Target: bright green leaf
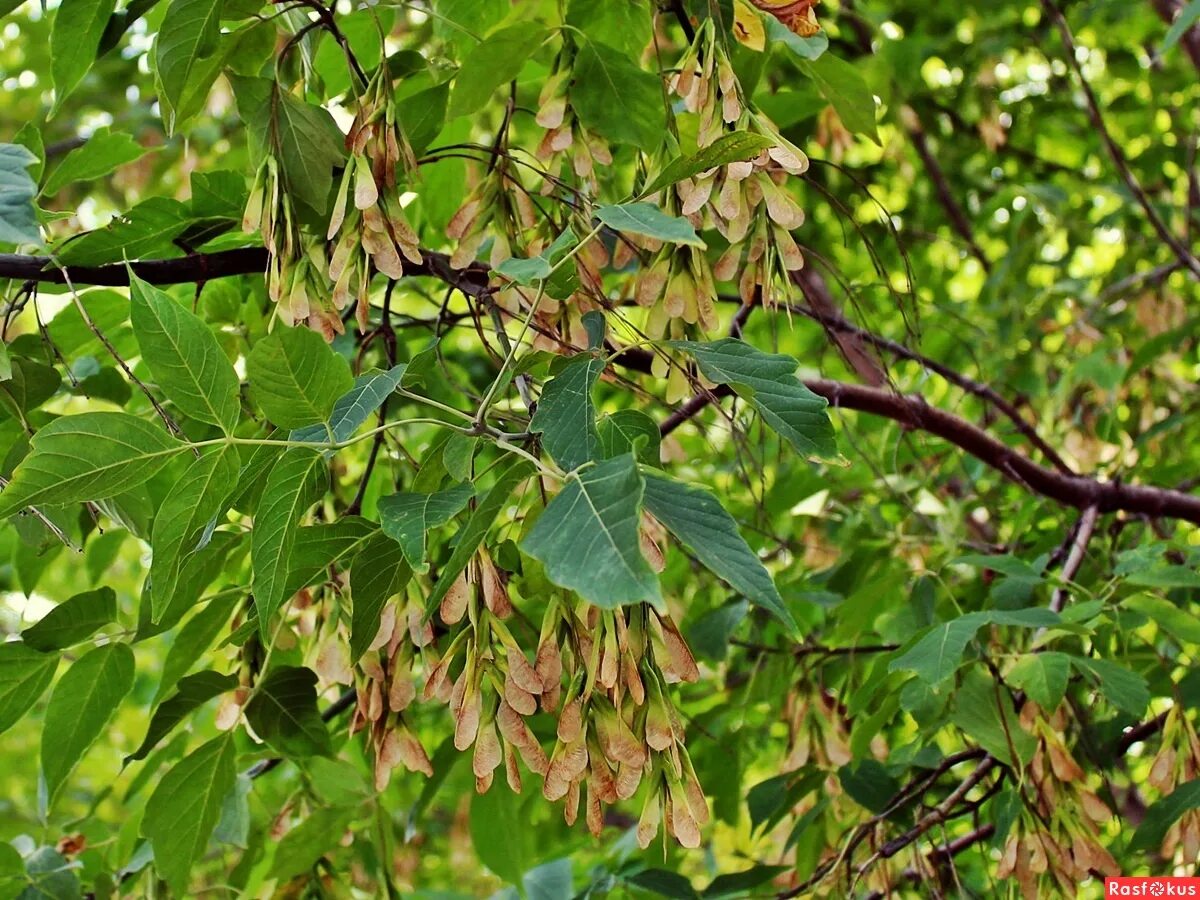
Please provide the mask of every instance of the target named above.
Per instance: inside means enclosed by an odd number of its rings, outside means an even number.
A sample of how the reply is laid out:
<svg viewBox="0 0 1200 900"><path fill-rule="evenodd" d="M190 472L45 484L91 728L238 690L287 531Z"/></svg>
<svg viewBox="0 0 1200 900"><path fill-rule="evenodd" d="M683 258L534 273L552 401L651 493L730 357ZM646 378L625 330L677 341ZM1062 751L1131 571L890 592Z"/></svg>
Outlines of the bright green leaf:
<svg viewBox="0 0 1200 900"><path fill-rule="evenodd" d="M489 36L468 53L458 71L449 100L449 117L456 117L475 113L487 103L497 88L514 80L527 60L547 37L546 30L530 22L502 29Z"/></svg>
<svg viewBox="0 0 1200 900"><path fill-rule="evenodd" d="M79 84L92 66L102 35L116 6L116 0L62 0L55 15L51 32L49 54L51 72L55 89L55 101L51 115L56 113L66 98Z"/></svg>
<svg viewBox="0 0 1200 900"><path fill-rule="evenodd" d="M131 321L144 359L159 386L184 414L232 433L238 422L240 411L239 379L212 331L202 320L162 291L146 283L131 272Z"/></svg>
<svg viewBox="0 0 1200 900"><path fill-rule="evenodd" d="M347 441L386 400L399 386L406 369L405 365L397 365L388 371L362 375L355 379L353 387L336 401L328 423L313 424L293 431L288 439L294 442L328 443L332 434L334 442Z"/></svg>
<svg viewBox="0 0 1200 900"><path fill-rule="evenodd" d="M257 343L247 359L247 374L256 399L269 419L278 426L291 429L328 422L338 400L354 388L354 380L347 361L331 349L319 335L303 327L278 329Z"/></svg>
<svg viewBox="0 0 1200 900"><path fill-rule="evenodd" d="M361 551L351 564L349 578L352 607L350 638L351 664L357 663L379 633L382 611L387 601L404 589L412 574L399 543L381 534L375 536Z"/></svg>
<svg viewBox="0 0 1200 900"><path fill-rule="evenodd" d="M180 679L176 691L159 705L151 719L146 735L136 751L125 758L124 764L145 758L156 745L192 712L213 698L236 687L239 682L234 674L225 675L209 669Z"/></svg>
<svg viewBox="0 0 1200 900"><path fill-rule="evenodd" d="M1015 688L1022 690L1048 714L1056 710L1065 693L1070 673L1070 660L1067 655L1056 652L1041 652L1022 655L1006 677L1006 681Z"/></svg>
<svg viewBox="0 0 1200 900"><path fill-rule="evenodd" d="M667 187L712 169L756 157L765 149L774 146L774 141L767 136L750 132L740 131L726 134L696 153L678 157L668 164L656 178L642 191L643 195L653 194Z"/></svg>
<svg viewBox="0 0 1200 900"><path fill-rule="evenodd" d="M52 680L59 661L59 655L55 653L42 653L19 642L2 642L0 646L0 734L12 727L39 699Z"/></svg>
<svg viewBox="0 0 1200 900"><path fill-rule="evenodd" d="M114 497L148 481L178 453L185 451L186 446L168 434L162 426L122 412L92 412L58 418L38 431L32 439L32 450L17 469L9 485L0 496L0 519L9 516L28 506L38 504L61 504Z"/></svg>
<svg viewBox="0 0 1200 900"><path fill-rule="evenodd" d="M46 784L48 805L52 805L59 790L86 752L103 732L122 701L132 688L134 676L134 655L127 644L111 643L91 650L72 664L55 685L46 710L41 741L41 765Z"/></svg>
<svg viewBox="0 0 1200 900"><path fill-rule="evenodd" d="M168 134L205 99L212 84L219 73L220 19L223 3L212 0L171 0L159 30L152 57Z"/></svg>
<svg viewBox="0 0 1200 900"><path fill-rule="evenodd" d="M130 134L123 132L111 132L107 127L97 131L81 146L68 153L59 164L52 169L42 189L42 195L52 197L65 186L81 181L92 181L109 174L122 165L139 159L150 151L138 143Z"/></svg>

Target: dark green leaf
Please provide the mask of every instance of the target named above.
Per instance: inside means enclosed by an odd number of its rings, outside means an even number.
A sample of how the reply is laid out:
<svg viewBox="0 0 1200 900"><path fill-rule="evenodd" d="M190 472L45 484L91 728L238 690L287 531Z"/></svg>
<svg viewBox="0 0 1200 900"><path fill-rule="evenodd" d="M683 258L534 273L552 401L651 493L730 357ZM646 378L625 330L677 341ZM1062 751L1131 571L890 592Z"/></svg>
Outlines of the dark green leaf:
<svg viewBox="0 0 1200 900"><path fill-rule="evenodd" d="M466 484L434 493L398 493L379 499L378 507L382 531L399 544L413 572L425 573L429 567L426 558L426 535L431 529L445 524L458 514L474 496L474 486Z"/></svg>
<svg viewBox="0 0 1200 900"><path fill-rule="evenodd" d="M570 95L571 103L582 124L615 143L629 144L649 153L657 151L666 133L666 110L660 78L642 68L629 56L614 48L592 40L585 40L576 57Z"/></svg>
<svg viewBox="0 0 1200 900"><path fill-rule="evenodd" d="M695 358L706 378L717 383L729 385L755 408L768 424L803 455L831 458L838 454L831 423L826 412L828 401L810 391L795 375L797 361L788 356L763 352L737 339L727 338L713 343L678 341L671 344L689 353Z"/></svg>
<svg viewBox="0 0 1200 900"><path fill-rule="evenodd" d="M160 89L159 97L168 134L174 131L179 122L191 115L206 98L213 82L219 73L220 59L220 20L223 3L210 0L171 0L159 30L153 53L153 63Z"/></svg>
<svg viewBox="0 0 1200 900"><path fill-rule="evenodd" d="M152 621L159 621L175 599L175 588L183 562L198 548L201 536L218 517L225 513L237 487L240 458L236 445L223 445L208 449L200 458L192 462L179 480L174 483L155 516L151 542L153 553L150 573L152 590Z"/></svg>
<svg viewBox="0 0 1200 900"><path fill-rule="evenodd" d="M203 855L220 816L224 799L236 783L235 750L232 734L225 734L203 745L182 760L166 773L147 802L140 832L150 840L154 850L155 868L178 896L186 896L191 867Z"/></svg>
<svg viewBox="0 0 1200 900"><path fill-rule="evenodd" d="M494 485L480 502L462 530L458 534L457 542L449 560L442 568L437 582L426 603L426 616L430 615L438 606L448 590L470 561L502 509L508 504L513 493L532 473L532 464L523 459L515 458L498 476Z"/></svg>
<svg viewBox="0 0 1200 900"><path fill-rule="evenodd" d="M622 233L641 235L665 242L705 248L705 243L697 235L690 221L664 213L658 206L645 202L633 202L620 205L602 206L596 210L596 218L614 230Z"/></svg>
<svg viewBox="0 0 1200 900"><path fill-rule="evenodd" d="M1157 851L1165 840L1167 832L1186 812L1200 808L1200 780L1192 780L1177 786L1173 792L1166 797L1152 804L1146 812L1129 845L1130 852Z"/></svg>
<svg viewBox="0 0 1200 900"><path fill-rule="evenodd" d="M411 577L411 570L398 543L383 535L375 535L352 562L350 570L350 588L352 607L350 647L351 663L356 663L378 635L382 611L387 601L401 591Z"/></svg>
<svg viewBox="0 0 1200 900"><path fill-rule="evenodd" d="M1118 709L1138 718L1143 714L1150 700L1150 692L1145 678L1116 663L1102 659L1071 657L1071 663L1078 671L1095 679L1098 683L1101 694Z"/></svg>
<svg viewBox="0 0 1200 900"><path fill-rule="evenodd" d="M355 808L321 807L314 811L284 836L276 850L270 872L272 878L285 881L310 872L321 857L334 848L343 836L355 815Z"/></svg>
<svg viewBox="0 0 1200 900"><path fill-rule="evenodd" d="M185 445L169 435L160 424L148 422L123 412L92 412L61 417L38 431L31 441L31 452L18 467L10 484L0 495L0 519L9 516L27 506L46 503L61 504L114 497L148 481L175 455L185 450Z"/></svg>
<svg viewBox="0 0 1200 900"><path fill-rule="evenodd" d="M302 448L291 448L281 457L269 474L252 533L251 555L255 606L258 612L260 632L264 640L269 642L274 615L287 597L288 577L293 566L292 553L296 540L297 527L303 514L324 492L328 478L327 464L321 454Z"/></svg>
<svg viewBox="0 0 1200 900"><path fill-rule="evenodd" d="M1065 693L1070 673L1070 659L1067 655L1056 652L1028 653L1021 657L1006 676L1006 681L1014 687L1023 691L1048 714L1056 710Z"/></svg>
<svg viewBox="0 0 1200 900"><path fill-rule="evenodd" d="M146 283L131 272L131 321L143 358L159 386L184 414L203 422L221 427L227 434L232 433L238 422L240 411L239 378L210 328L198 317L162 291Z"/></svg>
<svg viewBox="0 0 1200 900"><path fill-rule="evenodd" d="M167 653L160 682L155 695L156 702L167 695L210 646L222 629L227 626L234 609L244 598L235 592L212 599L181 628Z"/></svg>
<svg viewBox="0 0 1200 900"><path fill-rule="evenodd" d="M775 615L793 633L797 627L794 619L781 598L769 573L741 536L737 524L712 493L700 487L685 484L653 471L644 471L645 487L644 506L710 569L753 603Z"/></svg>
<svg viewBox="0 0 1200 900"><path fill-rule="evenodd" d="M310 425L292 432L288 440L295 442L329 443L331 434L335 442L347 441L399 386L406 369L405 365L397 365L388 371L362 375L354 380L354 386L336 401L329 422Z"/></svg>
<svg viewBox="0 0 1200 900"><path fill-rule="evenodd" d="M52 680L59 661L59 655L55 653L41 653L19 642L2 642L0 646L0 734L9 729L37 702Z"/></svg>
<svg viewBox="0 0 1200 900"><path fill-rule="evenodd" d="M160 704L152 717L145 737L135 752L124 759L124 764L145 758L157 744L191 713L213 698L236 687L238 683L236 675L225 675L209 669L180 679L175 693Z"/></svg>
<svg viewBox="0 0 1200 900"><path fill-rule="evenodd" d="M662 599L658 579L640 552L639 525L644 483L632 455L625 455L579 471L569 478L561 492L551 501L521 545L523 550L543 563L548 578L561 587L576 591L587 601L606 609L644 601L661 607Z"/></svg>
<svg viewBox="0 0 1200 900"><path fill-rule="evenodd" d="M505 783L497 783L487 792L473 796L470 812L470 832L475 851L481 862L499 877L512 884L521 884L521 879L533 860L534 849L530 841L532 833L520 810L520 796L513 793Z"/></svg>
<svg viewBox="0 0 1200 900"><path fill-rule="evenodd" d="M1032 758L1036 745L1034 737L1020 727L1019 719L1009 694L989 677L978 670L971 670L955 697L956 708L952 718L953 723L991 754L1007 764L1027 764Z"/></svg>
<svg viewBox="0 0 1200 900"><path fill-rule="evenodd" d="M874 97L867 84L854 65L825 52L817 59L802 63L803 70L813 79L824 97L834 108L846 129L853 133L864 135L880 145L876 122L876 109Z"/></svg>
<svg viewBox="0 0 1200 900"><path fill-rule="evenodd" d="M51 651L64 649L89 637L101 628L113 622L117 614L117 600L115 592L108 586L96 590L78 594L57 606L34 625L22 632L22 640L27 645L41 651Z"/></svg>
<svg viewBox="0 0 1200 900"><path fill-rule="evenodd" d="M590 354L579 354L571 359L545 387L530 425L530 431L543 434L543 447L564 471L570 472L596 457L599 439L596 427L596 414L592 391L605 367L604 360Z"/></svg>
<svg viewBox="0 0 1200 900"><path fill-rule="evenodd" d="M661 435L658 426L649 415L639 410L620 410L601 419L597 425L599 454L605 459L633 452L641 464L658 467L660 464Z"/></svg>
<svg viewBox="0 0 1200 900"><path fill-rule="evenodd" d="M86 233L56 247L56 256L62 265L91 266L135 260L150 257L168 257L181 255L181 251L172 242L185 232L193 220L187 205L168 197L152 197L122 215L115 217L106 227Z"/></svg>
<svg viewBox="0 0 1200 900"><path fill-rule="evenodd" d="M643 195L654 194L664 188L713 169L730 163L755 158L764 149L774 146L774 141L767 136L750 132L740 131L723 135L711 144L694 154L678 157L668 164L662 171L643 191Z"/></svg>
<svg viewBox="0 0 1200 900"><path fill-rule="evenodd" d="M866 759L854 765L844 765L838 771L839 781L849 796L872 813L881 814L887 809L893 799L901 790L901 783L887 771L882 764L873 759Z"/></svg>
<svg viewBox="0 0 1200 900"><path fill-rule="evenodd" d="M754 889L761 887L788 870L787 866L758 865L741 872L721 875L715 878L702 893L703 897L709 898L732 897L744 897L754 893Z"/></svg>
<svg viewBox="0 0 1200 900"><path fill-rule="evenodd" d="M252 697L245 709L246 718L256 734L280 754L290 758L298 758L316 755L329 756L333 751L331 739L317 707L317 675L309 668L281 666L268 673L256 686Z"/></svg>

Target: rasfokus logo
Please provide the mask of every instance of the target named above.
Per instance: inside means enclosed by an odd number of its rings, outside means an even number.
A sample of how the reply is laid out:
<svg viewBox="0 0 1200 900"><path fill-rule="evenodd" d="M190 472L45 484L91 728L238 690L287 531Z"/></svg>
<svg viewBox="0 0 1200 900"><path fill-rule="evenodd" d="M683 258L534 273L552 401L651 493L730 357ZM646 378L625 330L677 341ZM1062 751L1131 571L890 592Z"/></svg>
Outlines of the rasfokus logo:
<svg viewBox="0 0 1200 900"><path fill-rule="evenodd" d="M1105 898L1129 897L1134 898L1156 898L1193 897L1200 898L1200 877L1107 877L1105 881Z"/></svg>

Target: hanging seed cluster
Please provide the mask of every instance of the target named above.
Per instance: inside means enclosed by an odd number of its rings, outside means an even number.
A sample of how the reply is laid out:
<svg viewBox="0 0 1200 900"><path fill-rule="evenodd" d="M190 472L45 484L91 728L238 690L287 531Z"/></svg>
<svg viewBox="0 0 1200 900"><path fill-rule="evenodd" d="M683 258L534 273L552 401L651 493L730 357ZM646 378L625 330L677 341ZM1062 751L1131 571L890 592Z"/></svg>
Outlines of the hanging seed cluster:
<svg viewBox="0 0 1200 900"><path fill-rule="evenodd" d="M712 275L719 281L738 279L738 290L743 301L773 305L790 272L804 267L804 257L790 232L804 224L804 212L783 186L789 176L803 175L808 169L807 156L784 138L763 115L747 107L727 53L710 19L698 32L670 85L689 111L700 115L698 144L704 148L732 130L761 135L772 143L755 158L718 167L677 184L673 189L679 200L681 214L691 219L697 228L715 228L730 244L713 268Z"/></svg>
<svg viewBox="0 0 1200 900"><path fill-rule="evenodd" d="M376 787L385 788L396 766L430 775L433 767L408 718L416 701L446 704L454 725L453 746L470 756L478 793L489 791L500 771L512 790L521 793L530 774L540 777L544 798L564 802L565 820L572 825L582 815L594 835L602 831L605 807L644 793L637 831L638 842L645 848L663 828L687 847L699 846L701 827L709 821L707 802L684 743L685 731L669 695L670 685L698 680L700 671L671 616L644 605L605 611L582 601L553 597L546 610L532 657L509 628L515 614L505 574L482 548L442 598L436 618L449 630L436 650L434 628L416 605L390 605L385 611L380 631L361 664L352 732L365 731L374 753ZM540 713L553 717L553 746L548 754L529 722ZM419 662L426 671L421 685L414 674Z"/></svg>
<svg viewBox="0 0 1200 900"><path fill-rule="evenodd" d="M417 164L399 118L386 67L381 67L365 92L345 142L351 158L343 173L326 238L336 242L327 274L334 283L333 300L337 309L344 309L354 297L359 328L366 329L371 265L388 278L399 279L404 273L401 256L419 267L422 261L418 238L401 208L397 185L403 177L416 171Z"/></svg>
<svg viewBox="0 0 1200 900"><path fill-rule="evenodd" d="M1027 701L1020 711L1020 726L1037 738L1037 747L1026 773L1033 798L1032 808L1025 804L1006 841L997 874L1000 879L1014 878L1027 899L1042 897L1059 890L1073 897L1078 887L1093 871L1106 875L1120 875L1120 867L1098 840L1098 827L1111 820L1112 812L1088 785L1086 774L1068 750L1062 736L1069 723L1063 708L1047 717L1035 703Z"/></svg>
<svg viewBox="0 0 1200 900"><path fill-rule="evenodd" d="M1161 746L1152 763L1148 781L1164 796L1171 794L1181 785L1196 780L1200 775L1200 739L1187 716L1180 713L1180 706L1176 705L1168 712L1163 728ZM1158 852L1163 860L1178 859L1179 865L1193 865L1200 857L1200 810L1194 809L1186 810L1167 831Z"/></svg>
<svg viewBox="0 0 1200 900"><path fill-rule="evenodd" d="M314 330L326 333L342 330L340 319L330 307L328 282L325 276L328 263L324 241L301 228L295 207L284 184L276 157L269 152L256 173L243 218L243 230L247 233L260 232L268 253L266 280L269 296L277 305L280 317L288 325L305 323Z"/></svg>

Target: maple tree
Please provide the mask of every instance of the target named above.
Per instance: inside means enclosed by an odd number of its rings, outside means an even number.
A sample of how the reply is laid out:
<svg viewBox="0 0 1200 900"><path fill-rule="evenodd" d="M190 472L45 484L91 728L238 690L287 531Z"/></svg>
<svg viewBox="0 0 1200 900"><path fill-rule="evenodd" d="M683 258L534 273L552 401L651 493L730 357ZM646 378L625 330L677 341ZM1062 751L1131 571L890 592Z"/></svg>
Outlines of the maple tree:
<svg viewBox="0 0 1200 900"><path fill-rule="evenodd" d="M5 307L0 372L0 760L0 897L199 896L479 896L1067 896L1107 875L1191 873L1200 858L1200 703L1195 418L1200 0L1001 0L986 11L924 3L896 10L870 0L424 0L413 2L206 0L0 0L0 277Z"/></svg>

